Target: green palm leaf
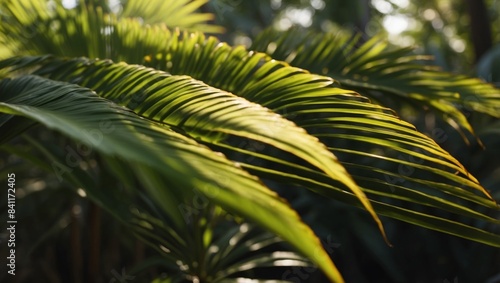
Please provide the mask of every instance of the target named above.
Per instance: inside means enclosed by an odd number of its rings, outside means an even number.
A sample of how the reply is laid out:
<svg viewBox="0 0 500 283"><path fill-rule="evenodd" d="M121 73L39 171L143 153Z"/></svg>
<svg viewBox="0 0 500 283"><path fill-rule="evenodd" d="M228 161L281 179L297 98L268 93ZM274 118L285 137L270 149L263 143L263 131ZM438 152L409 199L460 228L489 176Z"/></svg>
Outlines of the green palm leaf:
<svg viewBox="0 0 500 283"><path fill-rule="evenodd" d="M285 32L279 32L269 29L259 35L253 42L252 49L265 52L276 59L283 60L294 66L305 68L315 73L324 74L332 77L344 87L355 90L385 105L392 105L394 98L408 106L429 107L439 113L457 129L457 125L473 134L473 130L466 117L460 110L460 106L469 111L477 111L500 118L500 91L476 78L447 73L432 65L430 56L419 56L412 54L413 48L390 48L387 41L380 36L373 37L359 47L359 37L344 33L330 34L323 34L297 29L291 29Z"/></svg>
<svg viewBox="0 0 500 283"><path fill-rule="evenodd" d="M8 115L18 115L32 119L50 128L56 129L68 136L96 149L106 155L120 157L128 162L153 197L173 220L177 227L183 227L184 220L178 209L169 206L175 199L179 204L184 199L191 197L193 192L185 189L193 187L221 206L256 221L265 227L281 236L318 264L333 282L343 282L340 275L312 231L301 222L297 214L279 197L260 183L256 178L246 173L223 157L187 138L170 130L164 126L141 118L131 112L97 96L88 90L80 87L31 76L15 79L6 79L1 81L0 88L2 95L0 111ZM111 123L112 131L99 135L103 121ZM168 184L168 189L164 188Z"/></svg>
<svg viewBox="0 0 500 283"><path fill-rule="evenodd" d="M224 231L224 234L216 239L209 247L206 259L208 268L214 275L213 282L219 282L228 278L232 275L259 267L286 266L303 266L312 267L311 262L295 253L278 250L271 253L266 252L264 253L260 252L267 250L274 245L282 243L282 240L273 235L259 231L256 226L245 223L240 226Z"/></svg>
<svg viewBox="0 0 500 283"><path fill-rule="evenodd" d="M188 263L187 254L177 249L187 246L185 239L179 236L175 230L170 227L166 227L167 222L170 226L174 226L170 218L160 221L144 213L145 209L138 204L133 195L119 190L112 173L108 172L108 167L100 168L106 176L103 179L107 180L104 184L100 184L96 179L101 179L80 168L80 166L68 166L68 152L58 146L52 145L42 144L34 139L27 136L22 136L32 146L33 150L27 151L25 146L7 145L2 145L0 148L6 151L17 155L30 162L50 174L56 173L56 177L60 178L64 177L64 181L70 184L69 187L74 189L83 188L87 197L104 209L117 220L128 228L139 237L156 249L160 246L166 247L171 251L168 253L162 252L162 256L174 264L178 259ZM129 172L127 180L135 178L133 172ZM109 167L117 167L116 161L111 164L107 163ZM134 190L133 194L142 194L138 190ZM149 232L149 229L154 230L155 234ZM158 235L161 235L161 239L158 239Z"/></svg>
<svg viewBox="0 0 500 283"><path fill-rule="evenodd" d="M69 10L65 9L59 1L54 8L49 9L49 2L45 1L23 0L19 1L3 1L0 6L2 21L9 24L0 26L0 42L11 46L19 52L31 54L65 54L69 56L80 56L87 55L93 57L108 57L112 55L107 47L109 35L112 30L111 22L116 21L116 15L105 16L102 7L86 7L84 2L80 3L85 7Z"/></svg>
<svg viewBox="0 0 500 283"><path fill-rule="evenodd" d="M117 189L115 184L122 183L132 187L135 182L134 175L126 165L111 158L106 160L101 169L106 184L98 185L95 179L102 179L92 175L78 167L74 167L65 172L65 179L75 188L85 188L86 196L103 208L145 242L158 251L161 256L158 260L162 264L169 263L176 267L179 260L189 266L188 272L196 271L196 267L191 265L194 260L184 251L189 250L198 242L191 238L197 231L189 231L181 237L177 232L169 226L170 221L161 215L151 202L141 202L131 197L129 193L136 194L142 194L136 188L126 193ZM199 265L205 266L208 280L218 281L230 277L232 273L225 271L228 267L239 272L253 267L290 265L301 266L311 266L310 262L297 254L279 250L269 254L269 249L284 241L280 238L268 232L262 231L252 224L244 223L228 230L221 227L220 232L207 242L205 261ZM0 148L28 160L33 164L49 173L54 173L54 168L50 164L66 164L67 153L56 146L44 145L27 136L23 136L32 146L42 154L38 155L31 151L26 151L26 146L10 145L5 145ZM217 226L217 220L208 217L206 225ZM193 221L187 229L196 230L198 225L204 226ZM115 180L112 172L125 171L126 175L118 174ZM249 261L244 257L252 253L256 259ZM200 211L200 220L207 215ZM266 258L270 259L264 262L259 260ZM259 264L253 266L254 261Z"/></svg>

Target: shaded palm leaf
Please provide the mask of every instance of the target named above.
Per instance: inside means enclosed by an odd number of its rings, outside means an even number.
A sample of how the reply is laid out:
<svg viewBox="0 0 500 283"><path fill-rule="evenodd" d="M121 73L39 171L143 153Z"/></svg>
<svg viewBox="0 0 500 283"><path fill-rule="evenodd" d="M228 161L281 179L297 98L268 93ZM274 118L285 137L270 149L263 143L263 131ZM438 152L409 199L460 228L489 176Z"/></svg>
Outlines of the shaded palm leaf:
<svg viewBox="0 0 500 283"><path fill-rule="evenodd" d="M128 170L126 164L117 162L112 158L105 161L99 171L103 170L100 174L105 176L92 176L87 172L79 167L73 167L65 173L65 180L75 188L85 188L86 196L99 205L137 236L158 252L162 256L148 264L158 264L171 266L172 270L171 277L180 261L189 268L182 272L186 274L193 273L195 276L200 268L206 273L206 278L211 281L229 278L231 274L227 268L237 272L241 272L255 267L278 266L311 266L311 262L292 252L282 251L274 247L284 241L274 235L260 230L255 225L244 223L228 230L226 224L219 228L217 219L207 218L204 224L192 221L187 228L191 230L204 229L208 231L213 228L204 226L210 225L220 232L213 237L209 237L205 246L201 247L201 252L206 254L205 261L195 265L196 260L190 257L197 252L185 253L197 245L197 239L192 239L197 231L190 231L181 237L175 230L169 227L172 222L161 213L154 203L145 201L138 201L131 196L143 193L136 188L127 192L117 190L117 184L122 183L128 187L133 187L137 182L133 180L133 172L127 171L128 175L125 179L121 173L114 180L112 171ZM28 160L39 168L43 168L48 173L54 173L53 164L65 164L66 152L58 147L43 145L31 138L23 136L37 150L26 150L26 146L12 145L5 145L0 148ZM96 179L105 179L110 186L96 184ZM245 258L252 253L256 259L250 261ZM200 211L200 220L208 215ZM142 264L140 269L146 268L149 260ZM262 258L270 260L263 262L258 260ZM54 193L60 194L66 191L62 190ZM253 266L254 261L259 264ZM275 251L269 254L270 249ZM43 238L33 246L41 242ZM136 274L131 270L130 274Z"/></svg>
<svg viewBox="0 0 500 283"><path fill-rule="evenodd" d="M4 115L20 115L34 120L46 126L57 130L72 138L93 147L104 154L111 156L118 156L128 162L153 198L170 217L178 228L182 228L184 220L176 206L171 206L191 197L193 192L184 188L194 188L223 207L255 221L284 238L300 251L316 262L333 282L343 282L340 275L312 231L301 222L297 214L279 197L260 183L256 178L248 174L220 155L161 125L141 118L129 111L97 96L87 89L32 76L28 76L17 79L6 79L1 81L0 88L2 94L0 108ZM97 132L104 121L111 123L113 130L99 136Z"/></svg>
<svg viewBox="0 0 500 283"><path fill-rule="evenodd" d="M311 262L303 257L294 253L280 250L271 252L264 252L277 244L282 243L282 240L271 234L260 231L253 225L245 223L237 227L235 227L230 230L225 230L223 234L212 242L208 250L206 260L207 268L212 275L213 282L219 282L227 279L234 275L257 268L283 266L303 266L312 267Z"/></svg>
<svg viewBox="0 0 500 283"><path fill-rule="evenodd" d="M111 174L108 174L108 167L100 168L106 176L95 176L77 166L67 167L67 160L68 152L61 147L49 145L43 145L31 138L24 136L24 138L33 146L33 150L27 151L24 146L22 151L15 145L11 146L3 145L2 149L6 151L17 155L30 162L48 173L55 173L57 179L64 177L64 181L70 184L70 188L76 189L80 188L84 189L86 196L105 210L123 225L130 229L131 232L137 234L139 238L143 239L153 247L159 251L161 246L169 248L169 253L161 252L164 258L174 264L177 260L188 261L185 253L178 248L187 246L186 240L178 235L176 231L167 225L174 225L170 218L164 218L160 221L145 213L146 209L140 205L135 201L134 194L143 194L136 189L133 194L119 190L116 181ZM98 184L97 179L106 179L105 184ZM112 164L105 164L109 166L117 166L116 161ZM127 177L134 179L133 173ZM148 231L153 229L156 235ZM135 182L130 182L129 186Z"/></svg>

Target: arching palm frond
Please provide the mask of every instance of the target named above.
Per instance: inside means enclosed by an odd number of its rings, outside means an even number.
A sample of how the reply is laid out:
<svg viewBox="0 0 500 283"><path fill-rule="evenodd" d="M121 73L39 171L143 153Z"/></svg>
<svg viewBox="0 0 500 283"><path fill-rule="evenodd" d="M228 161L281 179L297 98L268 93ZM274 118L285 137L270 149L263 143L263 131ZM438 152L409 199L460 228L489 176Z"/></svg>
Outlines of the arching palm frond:
<svg viewBox="0 0 500 283"><path fill-rule="evenodd" d="M341 277L314 234L288 205L274 193L261 184L259 180L240 169L224 157L169 129L163 125L140 118L132 112L97 96L89 90L75 85L66 84L32 76L26 76L16 79L5 79L0 82L1 97L0 108L4 125L13 115L25 117L58 131L109 156L115 156L127 162L147 188L149 193L172 219L176 228L181 230L185 223L183 216L177 205L192 197L193 192L185 188L194 188L214 202L229 210L255 221L284 238L320 266L330 279L336 282L342 282ZM102 126L103 122L109 123L104 134ZM8 130L20 132L17 128Z"/></svg>
<svg viewBox="0 0 500 283"><path fill-rule="evenodd" d="M228 136L236 136L264 143L289 153L307 162L325 174L335 183L352 191L377 222L381 231L383 232L382 224L363 193L352 180L350 176L330 151L314 137L307 134L304 130L278 115L261 106L251 103L244 99L208 86L187 77L179 77L171 76L166 73L136 65L116 64L106 61L90 62L84 59L78 59L66 61L59 61L50 57L8 59L2 63L8 66L20 65L27 66L49 62L45 69L41 69L36 73L49 75L53 79L68 81L96 90L103 97L120 103L139 114L154 121L181 128L185 132L203 142L217 145L226 143ZM98 81L97 78L106 78Z"/></svg>
<svg viewBox="0 0 500 283"><path fill-rule="evenodd" d="M342 87L355 90L384 105L393 105L394 101L401 102L405 105L419 109L430 108L441 114L443 119L459 130L464 129L471 133L474 132L462 110L476 111L500 118L500 91L489 84L484 83L480 79L444 72L432 65L431 56L414 55L413 48L390 48L388 42L381 36L374 37L362 44L358 41L361 37L343 33L331 34L322 34L311 31L305 31L297 28L282 32L269 29L261 33L253 42L251 49L264 52L276 59L285 61L294 66L304 68L314 73L328 75L340 83Z"/></svg>

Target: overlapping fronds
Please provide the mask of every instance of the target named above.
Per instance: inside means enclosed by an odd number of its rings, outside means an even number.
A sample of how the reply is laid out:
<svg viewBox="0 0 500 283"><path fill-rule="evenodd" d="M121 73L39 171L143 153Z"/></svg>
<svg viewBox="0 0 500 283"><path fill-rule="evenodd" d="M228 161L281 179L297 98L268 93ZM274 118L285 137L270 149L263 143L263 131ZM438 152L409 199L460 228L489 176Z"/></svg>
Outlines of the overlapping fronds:
<svg viewBox="0 0 500 283"><path fill-rule="evenodd" d="M81 87L32 76L25 76L17 79L4 79L0 85L1 95L0 109L4 125L13 115L25 117L56 130L97 150L108 156L116 156L125 160L145 185L151 195L171 218L178 229L185 225L182 213L177 206L187 199L192 198L193 191L185 188L194 188L211 200L225 208L257 222L287 240L321 267L333 282L342 282L341 277L312 231L300 219L296 213L279 197L260 183L258 179L247 173L221 155L214 152L190 139L171 130L165 126L139 117L134 113L96 95L89 90ZM104 134L102 127L102 123L109 123ZM22 129L9 128L8 130L20 133Z"/></svg>
<svg viewBox="0 0 500 283"><path fill-rule="evenodd" d="M250 64L252 57L260 54L247 54L249 60L241 60L243 54L233 53L237 60L232 60L230 56L224 57L227 64L217 62L222 74L240 68L229 63L243 62L254 72L247 73L249 82L242 81L243 90L211 72L208 81L217 86L225 85L227 89L267 106L276 111L286 109L284 116L290 119L326 144L332 152L340 154L341 161L355 180L375 204L379 213L415 224L490 244L497 245L498 236L446 218L405 209L405 203L414 203L470 217L498 223L495 219L456 202L456 198L496 209L496 204L460 163L429 138L415 130L412 126L396 117L387 109L369 103L357 94L328 85L328 78L308 74L304 71L273 61L253 60L255 65ZM295 132L305 134L301 131L293 130L294 125L263 108L251 107L251 114L245 107L248 102L232 95L204 85L185 77L170 76L157 70L106 61L91 61L84 59L63 60L50 57L26 57L4 61L2 65L17 66L17 70L29 67L41 66L34 73L47 76L52 79L73 82L93 89L103 96L127 107L146 118L177 127L215 149L222 151L237 161L245 168L257 176L284 182L291 181L333 198L355 205L360 205L359 200L349 192L343 180L329 174L311 160L308 165L281 158L268 150L242 147L228 136L236 136L258 140L256 134L261 134L265 143L308 160L300 149L283 146L284 140L294 141ZM251 78L263 70L269 70L265 77ZM317 153L321 153L321 146L317 146ZM287 133L281 133L279 128L284 128ZM259 115L267 118L260 122ZM211 57L202 60L210 63ZM183 83L173 83L174 78ZM297 139L296 145L303 144Z"/></svg>
<svg viewBox="0 0 500 283"><path fill-rule="evenodd" d="M498 208L496 202L460 162L409 123L400 119L393 110L371 102L367 97L382 104L390 98L435 110L456 127L474 133L460 107L498 117L500 112L500 95L496 89L475 79L449 74L418 63L423 57L411 55L409 49L388 50L386 44L377 37L356 48L357 38L290 31L284 34L266 31L254 43L254 49L266 52L250 51L241 46L233 47L198 32L192 33L166 28L164 17L137 1L125 2L121 15L107 14L99 7L85 7L69 10L57 5L51 11L40 1L6 1L0 4L5 25L0 26L0 40L12 53L24 55L52 54L56 56L22 56L0 61L2 72L15 79L3 79L0 84L0 115L1 143L17 136L35 124L43 125L94 148L100 153L105 173L125 182L143 184L149 196L173 222L165 226L159 215L123 213L124 221L134 219L137 234L148 242L160 241L156 233L170 235L163 247L169 250L179 246L189 247L182 237L189 234L186 220L177 206L200 193L226 210L254 221L283 238L320 267L332 281L341 282L341 277L318 240L287 203L259 180L299 185L325 196L367 210L384 233L377 213L424 227L500 248L500 236L493 231L500 222L491 215ZM273 265L285 258L300 265L310 264L294 254L276 254L267 258L257 256L232 268L216 255L212 253L209 258L224 277L236 274L251 265ZM67 176L74 184L86 188L94 201L106 207L109 196L76 170ZM179 1L178 8L159 4L158 11L183 11L187 16L207 1ZM37 146L47 159L57 163L63 159ZM204 21L206 17L181 17L186 23ZM105 133L101 126L104 121L114 129ZM140 19L128 17L150 18L152 25L144 25ZM245 231L231 231L233 236L241 238ZM477 228L477 221L491 225ZM182 257L179 249L173 257ZM122 210L110 212L119 216Z"/></svg>

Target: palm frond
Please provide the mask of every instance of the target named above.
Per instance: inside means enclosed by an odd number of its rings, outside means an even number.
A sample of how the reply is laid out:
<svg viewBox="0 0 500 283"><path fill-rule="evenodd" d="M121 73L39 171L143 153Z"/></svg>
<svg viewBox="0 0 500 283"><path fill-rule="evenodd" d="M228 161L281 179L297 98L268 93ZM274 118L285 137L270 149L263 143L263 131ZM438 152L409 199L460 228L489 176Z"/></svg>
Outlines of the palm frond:
<svg viewBox="0 0 500 283"><path fill-rule="evenodd" d="M170 219L165 217L154 203L146 201L147 197L139 197L144 201L139 201L137 197L145 194L136 188L124 191L118 188L120 183L128 187L135 187L134 174L126 164L113 157L100 156L105 161L100 169L103 176L93 176L78 166L65 171L65 179L74 189L85 188L86 196L105 210L140 239L158 252L160 256L157 261L163 264L167 264L175 269L180 261L189 268L183 272L188 274L196 271L199 266L204 266L207 277L217 280L230 279L232 274L228 269L239 272L266 265L275 266L312 266L311 262L296 253L282 250L279 245L283 243L282 239L268 232L263 231L253 224L246 223L227 229L228 224L219 226L217 219L213 219L212 213L199 212L199 218L208 217L205 226L215 226L215 231L211 231L214 235L206 238L206 246L200 247L206 254L205 261L197 266L193 264L192 254L185 253L197 245L197 239L193 239L194 231L189 231L181 236L180 231L172 228ZM58 146L44 145L24 134L23 139L33 146L33 150L26 151L26 145L2 145L0 149L13 153L30 162L48 173L54 173L53 163L61 167L66 164L67 152ZM195 221L191 221L184 229L195 230L204 224ZM105 179L108 185L99 185L96 179ZM253 255L256 261L245 260L245 255ZM261 262L257 260L268 257L269 261ZM118 173L123 170L125 175ZM63 193L58 190L57 194ZM260 264L251 265L255 262Z"/></svg>
<svg viewBox="0 0 500 283"><path fill-rule="evenodd" d="M10 1L1 2L0 8L2 21L9 24L0 26L0 43L12 45L16 52L31 54L64 54L68 56L110 57L109 40L109 35L113 30L111 23L117 20L115 15L105 15L101 6L78 9L65 9L60 2L49 8L51 4L47 1L34 1L30 0Z"/></svg>
<svg viewBox="0 0 500 283"><path fill-rule="evenodd" d="M222 236L217 238L208 248L209 252L206 258L207 266L214 275L213 281L218 282L229 279L235 274L240 274L243 272L248 271L256 267L293 266L311 267L312 263L303 257L295 253L280 250L262 253L262 251L269 250L269 248L278 244L282 243L282 240L273 235L259 231L256 226L245 223L238 227L235 227L230 230L226 230Z"/></svg>
<svg viewBox="0 0 500 283"><path fill-rule="evenodd" d="M169 253L162 252L163 258L174 264L176 260L188 261L184 252L178 251L180 247L188 246L185 239L179 236L175 229L165 225L175 226L170 216L159 221L145 212L144 206L137 203L135 195L145 193L135 189L132 194L119 189L111 173L105 176L108 185L99 184L97 180L102 179L77 166L70 166L68 159L67 143L65 148L57 145L43 144L24 134L23 138L32 146L28 151L25 146L3 144L0 148L5 151L15 154L48 173L55 175L55 179L60 181L64 180L75 191L80 188L84 189L86 196L102 208L132 232L143 239L150 236L145 242L157 249L162 246L169 249ZM156 235L161 235L161 240L151 236L151 232L146 227L155 231ZM134 174L129 172L128 179L135 178ZM108 167L103 167L103 171L108 174ZM115 167L119 164L115 163L106 165ZM187 227L180 227L179 232ZM130 181L129 185L135 183ZM113 160L113 157L106 157ZM83 156L78 155L83 160ZM124 163L120 163L123 168Z"/></svg>
<svg viewBox="0 0 500 283"><path fill-rule="evenodd" d="M368 103L364 97L358 96L352 92L332 87L328 78L315 75L274 60L261 53L249 52L241 47L233 48L218 42L214 37L206 38L201 34L183 34L177 32L164 35L171 37L167 45L162 47L164 51L147 56L146 64L176 74L187 74L203 81L212 86L229 91L265 106L293 121L326 144L341 160L356 181L369 191L375 198L386 197L424 204L421 198L408 198L408 190L429 196L434 200L446 198L444 194L449 194L452 199L457 197L496 209L497 205L486 190L480 186L475 178L469 174L459 162L440 147L431 139L415 130L413 126L401 120L389 109ZM303 178L308 170L299 166L278 160L267 158L250 151L222 145L221 150L229 148L279 165L289 167L284 171L276 170L252 165L242 161L243 165L255 174L264 174L269 178L278 176L282 179L294 177L308 187L316 187L319 176ZM414 220L405 213L404 221L430 228L442 230L438 225L425 226L416 212ZM378 206L383 210L392 210L399 205ZM452 234L459 236L459 229L457 225ZM480 192L488 198L479 197L476 192ZM489 221L498 222L491 217L486 216ZM497 245L494 241L487 240L490 244ZM442 205L435 205L437 209L442 209ZM427 198L425 205L432 203ZM402 169L411 171L406 174ZM158 37L162 34L158 29ZM394 216L394 212L386 212Z"/></svg>
<svg viewBox="0 0 500 283"><path fill-rule="evenodd" d="M383 233L383 226L363 193L357 186L332 153L314 137L310 136L302 129L280 116L256 104L250 103L244 99L197 82L187 77L172 77L165 73L139 66L131 66L124 63L116 65L106 61L90 62L84 59L50 62L50 57L37 57L5 60L5 65L31 65L41 63L47 59L50 63L36 73L49 75L53 79L67 81L91 88L106 98L118 102L142 116L155 121L178 127L190 135L204 142L214 144L224 143L228 136L236 136L250 139L268 144L304 160L322 171L334 181L347 188L357 195L364 207L369 211ZM107 78L100 81L96 78Z"/></svg>
<svg viewBox="0 0 500 283"><path fill-rule="evenodd" d="M315 73L327 75L333 78L346 88L355 90L384 105L390 105L396 101L402 102L409 107L417 106L421 109L430 108L441 114L445 121L450 123L459 130L464 129L473 134L473 130L464 114L461 110L482 112L495 117L500 117L500 91L489 84L485 83L479 79L445 72L432 65L432 57L412 54L413 48L391 48L386 40L381 36L375 36L360 46L359 35L355 36L343 33L322 34L295 28L282 33L269 29L261 33L253 42L251 49L264 52L276 59L285 61L294 66L304 68Z"/></svg>
<svg viewBox="0 0 500 283"><path fill-rule="evenodd" d="M193 188L224 208L255 221L282 237L320 266L330 279L335 282L342 282L342 278L310 228L302 222L296 213L281 199L256 179L219 154L215 153L192 140L169 129L163 125L141 118L132 112L97 96L89 90L81 87L33 76L26 76L16 79L5 79L0 82L1 97L0 110L5 115L17 115L29 118L96 149L107 156L116 156L126 161L145 185L148 192L158 204L173 220L176 226L181 228L185 223L182 213L178 210L176 205L193 197L194 192L185 188ZM102 123L108 123L105 130Z"/></svg>

